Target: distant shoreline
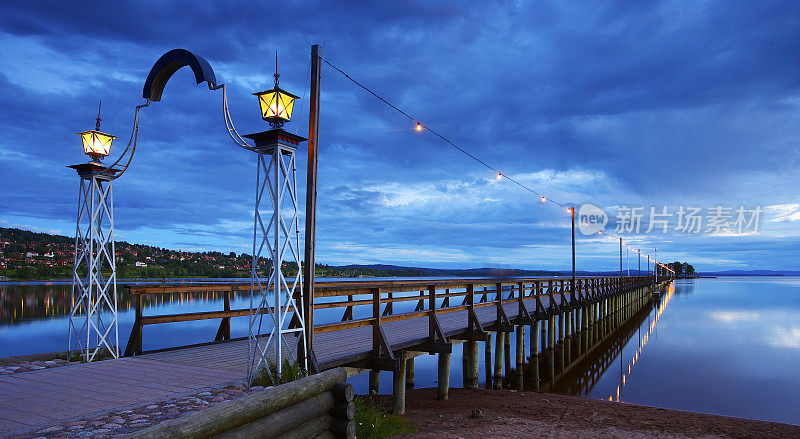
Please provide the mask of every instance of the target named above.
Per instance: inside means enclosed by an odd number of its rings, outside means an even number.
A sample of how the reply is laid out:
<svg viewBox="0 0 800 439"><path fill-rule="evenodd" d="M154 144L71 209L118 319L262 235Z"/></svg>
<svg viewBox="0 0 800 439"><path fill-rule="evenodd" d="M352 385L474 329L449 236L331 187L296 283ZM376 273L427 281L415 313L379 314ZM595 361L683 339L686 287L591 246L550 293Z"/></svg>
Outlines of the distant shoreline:
<svg viewBox="0 0 800 439"><path fill-rule="evenodd" d="M134 282L177 282L211 280L218 280L222 282L233 282L249 280L251 277L227 278L201 277L182 277L180 278L133 278L119 279L117 282L118 285ZM689 277L680 277L677 279L708 279L728 277L793 277L800 276L800 271L799 274L787 273L733 273L735 274L723 273L702 274ZM57 284L71 284L71 279L60 278L62 279L41 279L19 280L0 280L0 285L25 284L40 284L44 285L52 283ZM356 278L418 278L422 279L451 277L455 278L464 276L430 275L431 276L399 276L393 275L371 276L363 275ZM499 278L506 277L510 278L531 277L560 277L569 276L569 273L559 273L557 274L522 276L497 276L491 278ZM583 277L595 275L601 276L610 274L605 272L596 273L586 272L582 272L578 277ZM346 279L351 279L355 277L347 276L332 276L328 275L323 278ZM483 275L470 276L473 277L490 277ZM321 278L324 276L315 276Z"/></svg>

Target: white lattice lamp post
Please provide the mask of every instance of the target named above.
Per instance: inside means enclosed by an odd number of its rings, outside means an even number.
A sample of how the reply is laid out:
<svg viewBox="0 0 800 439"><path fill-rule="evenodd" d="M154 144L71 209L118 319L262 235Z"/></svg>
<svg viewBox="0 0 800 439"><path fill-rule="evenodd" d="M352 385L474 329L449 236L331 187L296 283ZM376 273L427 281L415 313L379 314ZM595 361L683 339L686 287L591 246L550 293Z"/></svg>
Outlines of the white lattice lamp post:
<svg viewBox="0 0 800 439"><path fill-rule="evenodd" d="M70 355L74 352L80 353L84 361L90 362L102 354L109 354L116 359L119 355L117 319L116 271L114 241L114 226L112 182L118 170L103 166L102 159L109 155L112 142L116 137L100 131L100 116L99 110L95 129L79 133L85 153L91 158L91 162L68 166L77 171L80 178L71 299L71 308L69 318L68 350Z"/></svg>
<svg viewBox="0 0 800 439"><path fill-rule="evenodd" d="M254 219L253 254L251 268L251 299L249 329L248 384L252 382L263 366L270 373L270 362L280 374L284 361L299 362L301 367L308 370L308 356L306 352L305 321L300 304L302 295L301 262L299 235L298 202L296 183L295 151L306 138L282 130L283 123L291 119L294 102L298 97L279 88L276 71L274 89L253 94L258 97L262 117L273 129L244 136L254 141L255 146L248 148L257 153L257 174ZM281 269L284 263L295 263L298 270L294 276L287 276ZM269 276L263 277L259 270L263 268Z"/></svg>

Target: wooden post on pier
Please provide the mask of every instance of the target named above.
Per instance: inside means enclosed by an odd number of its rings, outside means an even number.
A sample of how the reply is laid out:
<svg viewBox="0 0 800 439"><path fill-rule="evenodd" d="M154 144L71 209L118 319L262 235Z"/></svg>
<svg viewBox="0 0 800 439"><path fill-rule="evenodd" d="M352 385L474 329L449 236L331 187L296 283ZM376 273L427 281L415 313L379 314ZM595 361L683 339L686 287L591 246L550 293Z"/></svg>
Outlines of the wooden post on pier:
<svg viewBox="0 0 800 439"><path fill-rule="evenodd" d="M524 368L525 351L524 347L525 341L525 325L517 325L516 332L516 386L517 390L523 390Z"/></svg>
<svg viewBox="0 0 800 439"><path fill-rule="evenodd" d="M380 371L373 369L369 371L369 390L370 394L379 394L379 377Z"/></svg>
<svg viewBox="0 0 800 439"><path fill-rule="evenodd" d="M558 340L557 344L558 354L558 370L563 373L565 366L565 351L564 346L565 336L566 322L565 318L567 313L563 312L558 315Z"/></svg>
<svg viewBox="0 0 800 439"><path fill-rule="evenodd" d="M410 357L406 359L405 373L406 375L406 380L405 384L407 388L413 389L415 384L415 380L414 371L415 364L414 357Z"/></svg>
<svg viewBox="0 0 800 439"><path fill-rule="evenodd" d="M530 349L530 363L532 370L532 378L534 390L539 391L539 329L540 323L538 319L533 322L531 326L530 337L531 342Z"/></svg>
<svg viewBox="0 0 800 439"><path fill-rule="evenodd" d="M447 400L449 391L449 382L451 359L451 353L438 353L438 377L437 396L437 400Z"/></svg>
<svg viewBox="0 0 800 439"><path fill-rule="evenodd" d="M485 367L486 383L485 385L487 389L493 389L492 360L492 338L490 333L485 342L485 353L484 357Z"/></svg>
<svg viewBox="0 0 800 439"><path fill-rule="evenodd" d="M511 337L512 333L508 332L510 333L505 334L504 341L504 359L503 386L505 385L506 381L511 379L510 375L512 358L511 357Z"/></svg>
<svg viewBox="0 0 800 439"><path fill-rule="evenodd" d="M406 362L403 358L404 354L401 354L395 371L393 371L393 414L398 415L403 415L405 411L406 381Z"/></svg>
<svg viewBox="0 0 800 439"><path fill-rule="evenodd" d="M494 368L493 389L502 389L503 385L503 375L502 371L503 367L503 359L505 340L505 332L501 331L497 331L495 335L495 345Z"/></svg>
<svg viewBox="0 0 800 439"><path fill-rule="evenodd" d="M591 335L591 327L592 329L591 320L591 305L587 305L584 309L583 314L583 324L584 328L582 336L583 338L583 350L584 354L589 352L589 342Z"/></svg>
<svg viewBox="0 0 800 439"><path fill-rule="evenodd" d="M548 321L548 356L549 370L551 385L555 384L556 377L555 370L555 352L556 342L555 319L555 315L550 315Z"/></svg>
<svg viewBox="0 0 800 439"><path fill-rule="evenodd" d="M465 342L463 353L465 360L464 370L465 370L464 388L471 389L475 389L478 387L479 373L479 353L478 342L474 340L470 340Z"/></svg>
<svg viewBox="0 0 800 439"><path fill-rule="evenodd" d="M564 342L565 350L565 365L569 365L571 362L571 342L572 324L573 320L572 316L573 312L572 310L566 312L567 319L566 323L565 344Z"/></svg>

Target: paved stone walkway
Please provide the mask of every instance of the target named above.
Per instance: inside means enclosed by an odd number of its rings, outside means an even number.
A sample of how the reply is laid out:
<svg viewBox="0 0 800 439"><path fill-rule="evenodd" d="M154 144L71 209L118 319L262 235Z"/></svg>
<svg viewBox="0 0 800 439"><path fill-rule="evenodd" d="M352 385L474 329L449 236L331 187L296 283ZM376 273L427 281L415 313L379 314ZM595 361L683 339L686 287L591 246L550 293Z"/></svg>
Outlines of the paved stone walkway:
<svg viewBox="0 0 800 439"><path fill-rule="evenodd" d="M102 361L94 363L60 367L0 377L0 436L42 426L50 425L130 406L162 401L168 398L187 394L201 389L235 383L243 378L242 373L228 370L175 364L136 357Z"/></svg>
<svg viewBox="0 0 800 439"><path fill-rule="evenodd" d="M79 362L72 362L62 359L53 359L51 360L45 360L23 361L15 363L11 363L0 366L0 376L10 375L14 374L46 369L71 365L82 364Z"/></svg>
<svg viewBox="0 0 800 439"><path fill-rule="evenodd" d="M190 412L199 411L225 401L235 399L250 392L262 390L264 388L255 386L248 391L243 383L214 388L204 389L188 394L170 398L157 402L118 409L110 412L31 429L18 433L13 433L4 439L48 439L71 438L103 438L128 433L171 419L176 418Z"/></svg>

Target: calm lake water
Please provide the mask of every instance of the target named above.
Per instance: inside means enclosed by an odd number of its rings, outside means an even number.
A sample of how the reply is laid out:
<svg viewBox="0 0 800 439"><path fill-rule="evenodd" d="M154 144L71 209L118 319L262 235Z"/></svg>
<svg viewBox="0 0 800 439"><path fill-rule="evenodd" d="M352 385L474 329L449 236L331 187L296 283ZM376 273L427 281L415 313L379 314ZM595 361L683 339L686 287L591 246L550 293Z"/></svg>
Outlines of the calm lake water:
<svg viewBox="0 0 800 439"><path fill-rule="evenodd" d="M593 398L740 417L800 424L800 277L731 277L714 279L677 280L658 305L642 312L614 339L618 353L599 361L603 371L591 385L580 388L568 376L557 384L554 391L582 395ZM0 285L0 357L62 350L66 348L67 319L70 285ZM144 330L144 350L211 341L216 333L218 320L148 326ZM222 296L208 294L161 296L147 303L145 315L222 309ZM430 387L436 384L436 356L424 355L416 359L416 387ZM125 346L134 318L130 298L122 294L120 298L119 329L120 345ZM462 386L461 353L463 344L454 346L450 386ZM232 337L246 336L248 318L233 318L231 324ZM341 310L319 310L316 316L318 322L339 321ZM367 375L363 374L351 380L361 394L367 392ZM232 299L232 308L247 308L250 296L240 294ZM381 392L391 393L391 373L385 371L381 376ZM484 364L480 364L480 379L485 380Z"/></svg>

